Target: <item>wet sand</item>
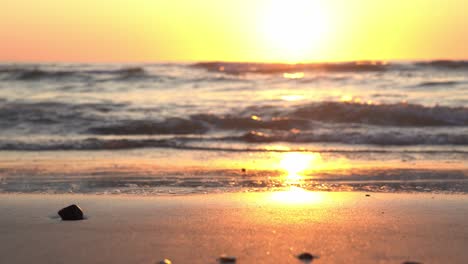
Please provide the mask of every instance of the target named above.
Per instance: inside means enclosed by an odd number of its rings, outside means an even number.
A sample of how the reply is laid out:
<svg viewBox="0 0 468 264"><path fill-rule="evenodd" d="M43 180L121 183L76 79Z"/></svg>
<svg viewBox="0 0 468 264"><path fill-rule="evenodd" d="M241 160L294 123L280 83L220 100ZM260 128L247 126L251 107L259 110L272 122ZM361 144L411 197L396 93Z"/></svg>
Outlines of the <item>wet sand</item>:
<svg viewBox="0 0 468 264"><path fill-rule="evenodd" d="M294 190L289 192L263 193L245 193L150 197L128 196L5 194L0 195L0 263L154 263L166 257L176 263L216 263L216 258L223 253L237 257L239 263L299 263L294 256L305 251L321 256L315 263L401 263L405 261L416 261L424 263L468 263L468 195L420 194L395 194L373 193L367 198L365 193L349 192L312 193ZM62 222L56 214L59 209L75 202L82 207L87 217L85 221L71 222Z"/></svg>

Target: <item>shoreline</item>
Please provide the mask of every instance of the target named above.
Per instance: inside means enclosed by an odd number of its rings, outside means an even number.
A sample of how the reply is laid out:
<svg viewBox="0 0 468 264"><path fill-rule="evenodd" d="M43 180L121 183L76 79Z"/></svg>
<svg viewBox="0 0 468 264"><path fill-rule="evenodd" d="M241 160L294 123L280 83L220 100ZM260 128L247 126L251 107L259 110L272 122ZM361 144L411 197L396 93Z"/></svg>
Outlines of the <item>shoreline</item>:
<svg viewBox="0 0 468 264"><path fill-rule="evenodd" d="M29 152L8 152L0 151L0 193L49 193L126 193L140 195L157 195L163 193L209 193L264 189L294 185L299 185L303 188L318 191L348 191L391 192L402 191L462 193L468 193L468 169L465 154L444 155L440 154L377 153L355 154L357 153L336 154L316 152L260 153L238 153L211 151L190 151L141 149L129 151L91 151L79 152L75 151Z"/></svg>
<svg viewBox="0 0 468 264"><path fill-rule="evenodd" d="M238 263L299 263L293 256L306 251L321 257L315 263L401 263L405 261L417 261L423 263L467 263L468 255L465 250L468 243L468 225L466 221L468 196L455 194L395 193L370 193L369 198L362 192L310 192L296 190L281 192L249 193L234 193L147 197L130 195L42 194L0 194L0 263L29 263L33 261L41 263L154 263L166 257L176 263L214 263L221 254L237 256ZM56 214L58 210L74 202L83 208L87 220L75 222L62 222Z"/></svg>

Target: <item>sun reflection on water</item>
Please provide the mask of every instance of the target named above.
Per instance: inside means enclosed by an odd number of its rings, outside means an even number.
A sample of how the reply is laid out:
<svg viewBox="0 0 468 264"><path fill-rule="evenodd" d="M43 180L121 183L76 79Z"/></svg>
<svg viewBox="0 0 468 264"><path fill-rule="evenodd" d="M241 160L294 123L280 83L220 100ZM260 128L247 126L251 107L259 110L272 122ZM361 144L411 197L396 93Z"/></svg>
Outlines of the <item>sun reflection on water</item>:
<svg viewBox="0 0 468 264"><path fill-rule="evenodd" d="M304 78L305 74L304 72L295 72L291 73L285 72L287 73L283 73L283 77L286 79L300 79Z"/></svg>
<svg viewBox="0 0 468 264"><path fill-rule="evenodd" d="M282 158L279 165L281 169L285 171L286 174L285 179L285 183L288 185L296 185L300 184L304 177L302 175L306 170L311 169L317 164L321 162L321 157L319 153L306 153L292 152L290 153L285 153Z"/></svg>
<svg viewBox="0 0 468 264"><path fill-rule="evenodd" d="M296 95L285 95L281 96L281 99L284 101L293 102L297 101L304 100L305 96L304 95L300 95L294 94Z"/></svg>
<svg viewBox="0 0 468 264"><path fill-rule="evenodd" d="M323 194L306 190L300 187L304 185L306 179L306 173L309 172L333 168L334 164L325 162L320 153L290 152L283 154L279 162L280 169L284 171L284 183L287 187L287 190L272 193L271 200L276 203L295 205L315 203L321 202L323 199Z"/></svg>
<svg viewBox="0 0 468 264"><path fill-rule="evenodd" d="M285 204L304 204L317 203L321 202L324 198L323 193L317 192L308 191L299 187L291 186L288 190L284 191L274 192L271 195L271 200L276 203Z"/></svg>

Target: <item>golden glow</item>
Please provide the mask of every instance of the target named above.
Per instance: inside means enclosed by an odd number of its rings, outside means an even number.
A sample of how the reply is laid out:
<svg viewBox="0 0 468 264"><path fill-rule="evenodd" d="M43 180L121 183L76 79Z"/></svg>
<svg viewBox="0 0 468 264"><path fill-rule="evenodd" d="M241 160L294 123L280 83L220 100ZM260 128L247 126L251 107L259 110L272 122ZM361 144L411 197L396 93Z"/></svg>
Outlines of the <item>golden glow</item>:
<svg viewBox="0 0 468 264"><path fill-rule="evenodd" d="M341 159L337 159L330 162L325 162L320 153L309 153L293 152L289 153L284 153L279 165L281 169L287 173L284 177L284 184L289 185L288 190L284 191L274 192L271 198L274 202L294 205L303 204L318 203L323 200L323 194L305 190L299 187L304 183L304 174L308 171L329 170L345 168L347 163Z"/></svg>
<svg viewBox="0 0 468 264"><path fill-rule="evenodd" d="M312 165L314 161L316 161L320 159L320 154L316 153L296 153L294 152L290 153L285 153L280 163L280 167L286 171L291 175L296 175L299 173L304 171Z"/></svg>
<svg viewBox="0 0 468 264"><path fill-rule="evenodd" d="M299 101L304 99L304 96L302 95L283 95L285 96L281 96L281 99L285 101Z"/></svg>
<svg viewBox="0 0 468 264"><path fill-rule="evenodd" d="M361 98L352 96L350 95L343 95L340 97L340 101L350 103L366 104L369 105L378 105L381 103L371 100L363 101Z"/></svg>
<svg viewBox="0 0 468 264"><path fill-rule="evenodd" d="M285 179L285 183L291 185L300 184L303 179L303 175L300 174L315 165L313 164L320 163L321 158L319 153L297 153L293 152L291 153L286 153L283 157L280 162L280 168L284 170L287 174Z"/></svg>
<svg viewBox="0 0 468 264"><path fill-rule="evenodd" d="M290 151L290 147L278 145L271 145L269 146L265 146L265 149L271 151Z"/></svg>
<svg viewBox="0 0 468 264"><path fill-rule="evenodd" d="M313 172L323 171L344 170L348 169L352 166L347 159L340 157L341 158L336 157L329 160L324 159L320 153L314 152L291 152L287 153L282 153L278 165L279 169L285 172L284 176L284 183L287 185L301 185L306 177L311 177ZM270 167L274 167L274 165L270 165Z"/></svg>
<svg viewBox="0 0 468 264"><path fill-rule="evenodd" d="M353 96L349 95L345 95L341 96L340 100L343 102L352 102L353 100Z"/></svg>
<svg viewBox="0 0 468 264"><path fill-rule="evenodd" d="M301 204L320 203L324 198L323 193L313 192L305 190L301 188L292 186L287 191L273 192L271 195L271 200L276 203L285 204L293 204L297 205Z"/></svg>
<svg viewBox="0 0 468 264"><path fill-rule="evenodd" d="M300 79L304 78L305 75L304 72L297 72L295 73L284 73L283 76L284 78L289 79Z"/></svg>
<svg viewBox="0 0 468 264"><path fill-rule="evenodd" d="M395 0L391 1L359 0L248 0L229 1L205 0L156 1L152 0L83 0L79 1L63 0L0 0L1 36L0 60L27 61L194 61L205 60L248 61L283 61L287 62L312 61L380 60L399 59L468 59L468 22L466 15L466 0Z"/></svg>
<svg viewBox="0 0 468 264"><path fill-rule="evenodd" d="M262 120L259 116L253 115L252 114L251 119L257 121L261 121Z"/></svg>
<svg viewBox="0 0 468 264"><path fill-rule="evenodd" d="M342 97L341 95L340 101L350 103L358 103L358 104L362 103L362 102L361 98L352 96L350 95L343 95Z"/></svg>
<svg viewBox="0 0 468 264"><path fill-rule="evenodd" d="M263 31L271 47L281 56L283 61L292 62L301 61L313 50L324 44L323 39L324 34L327 30L328 24L328 19L327 14L320 3L324 1L308 0L271 0L265 12L264 28Z"/></svg>

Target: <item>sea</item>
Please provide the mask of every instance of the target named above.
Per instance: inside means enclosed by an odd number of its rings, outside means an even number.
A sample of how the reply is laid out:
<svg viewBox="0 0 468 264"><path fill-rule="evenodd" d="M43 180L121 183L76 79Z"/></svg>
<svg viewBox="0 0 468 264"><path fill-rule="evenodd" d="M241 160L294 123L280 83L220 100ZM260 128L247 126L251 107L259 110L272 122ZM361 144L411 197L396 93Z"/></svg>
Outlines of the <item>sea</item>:
<svg viewBox="0 0 468 264"><path fill-rule="evenodd" d="M468 61L368 61L333 63L308 63L302 64L218 62L170 63L83 64L73 63L0 63L0 193L53 193L165 195L272 191L292 187L313 191L419 192L468 194Z"/></svg>

